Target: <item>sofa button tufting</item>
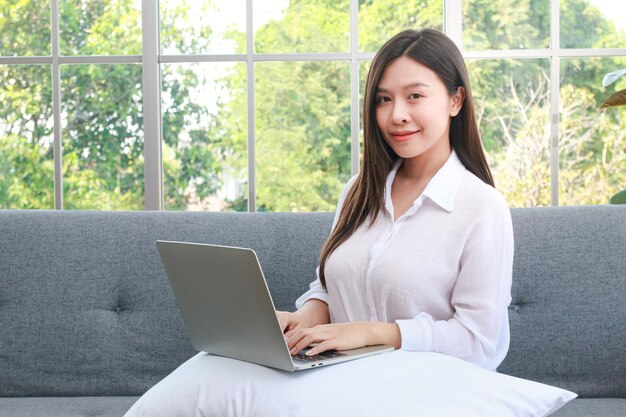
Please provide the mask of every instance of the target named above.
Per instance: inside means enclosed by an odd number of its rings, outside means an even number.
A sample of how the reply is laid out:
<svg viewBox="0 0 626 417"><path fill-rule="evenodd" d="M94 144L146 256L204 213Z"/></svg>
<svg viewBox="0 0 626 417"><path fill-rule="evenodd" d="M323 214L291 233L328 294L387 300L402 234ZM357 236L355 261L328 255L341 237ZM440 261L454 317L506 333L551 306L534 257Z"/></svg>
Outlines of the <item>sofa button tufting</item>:
<svg viewBox="0 0 626 417"><path fill-rule="evenodd" d="M520 308L520 306L518 305L510 305L509 308L509 310L511 310L515 312L519 312Z"/></svg>

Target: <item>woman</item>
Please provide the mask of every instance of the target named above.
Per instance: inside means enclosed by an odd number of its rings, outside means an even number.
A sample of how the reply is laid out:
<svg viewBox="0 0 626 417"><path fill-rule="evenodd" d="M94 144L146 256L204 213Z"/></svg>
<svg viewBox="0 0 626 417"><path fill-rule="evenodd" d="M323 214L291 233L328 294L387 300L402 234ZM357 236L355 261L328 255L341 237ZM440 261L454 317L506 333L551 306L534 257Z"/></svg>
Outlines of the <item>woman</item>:
<svg viewBox="0 0 626 417"><path fill-rule="evenodd" d="M369 71L365 90L363 114L364 132L364 157L361 172L348 182L340 199L332 231L322 250L317 279L296 303L298 309L295 313L279 312L279 319L293 355L313 343L318 343L306 353L313 355L329 349L349 349L370 345L385 344L411 351L433 351L456 356L494 371L505 357L509 343L508 306L510 299L513 252L513 235L509 209L504 199L495 189L481 144L466 67L459 51L450 39L436 30L410 31L400 33L388 41L375 56Z"/></svg>

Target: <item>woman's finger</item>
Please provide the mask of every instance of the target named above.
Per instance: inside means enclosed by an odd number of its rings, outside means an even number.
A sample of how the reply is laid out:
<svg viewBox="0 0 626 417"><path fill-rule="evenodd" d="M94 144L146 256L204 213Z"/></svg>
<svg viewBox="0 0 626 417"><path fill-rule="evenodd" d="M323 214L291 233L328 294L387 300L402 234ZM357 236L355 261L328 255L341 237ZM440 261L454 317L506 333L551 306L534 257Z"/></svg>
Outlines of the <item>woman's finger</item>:
<svg viewBox="0 0 626 417"><path fill-rule="evenodd" d="M288 346L290 346L290 351L293 356L313 343L321 341L319 337L313 329L299 329L289 341Z"/></svg>
<svg viewBox="0 0 626 417"><path fill-rule="evenodd" d="M337 349L336 345L336 341L332 339L331 339L320 343L313 347L309 350L306 352L306 356L313 356L326 351L330 350Z"/></svg>

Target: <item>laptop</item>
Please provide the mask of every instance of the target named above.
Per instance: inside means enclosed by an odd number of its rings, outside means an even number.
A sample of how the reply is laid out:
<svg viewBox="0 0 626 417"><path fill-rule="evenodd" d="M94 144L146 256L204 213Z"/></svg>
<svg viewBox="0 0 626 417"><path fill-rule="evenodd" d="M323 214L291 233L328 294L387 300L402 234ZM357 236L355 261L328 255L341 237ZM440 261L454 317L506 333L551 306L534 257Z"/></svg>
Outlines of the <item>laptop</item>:
<svg viewBox="0 0 626 417"><path fill-rule="evenodd" d="M252 249L185 242L159 241L157 247L176 299L191 344L196 350L288 371L296 371L334 364L392 350L391 346L372 346L343 351L331 351L307 358L302 351L294 357L289 352L285 338L280 328L274 305L256 254Z"/></svg>

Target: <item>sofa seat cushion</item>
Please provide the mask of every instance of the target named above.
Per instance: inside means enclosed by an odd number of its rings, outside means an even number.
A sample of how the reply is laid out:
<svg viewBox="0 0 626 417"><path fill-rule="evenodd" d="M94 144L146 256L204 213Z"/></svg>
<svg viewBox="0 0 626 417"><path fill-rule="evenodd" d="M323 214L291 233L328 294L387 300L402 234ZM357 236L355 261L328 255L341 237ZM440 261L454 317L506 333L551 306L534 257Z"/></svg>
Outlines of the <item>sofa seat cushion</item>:
<svg viewBox="0 0 626 417"><path fill-rule="evenodd" d="M591 416L608 417L622 417L626 416L626 399L622 398L577 398L570 402L560 409L551 415L551 417L587 417Z"/></svg>
<svg viewBox="0 0 626 417"><path fill-rule="evenodd" d="M16 397L12 398L4 397L0 397L0 416L5 417L22 417L45 416L74 417L82 417L86 416L95 417L120 417L137 401L138 397Z"/></svg>

